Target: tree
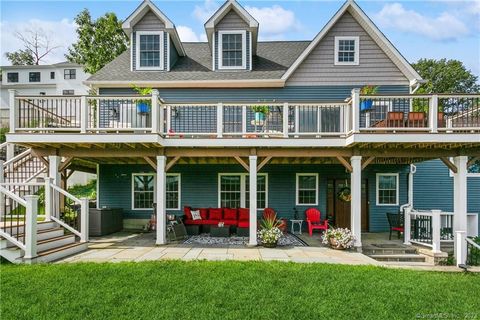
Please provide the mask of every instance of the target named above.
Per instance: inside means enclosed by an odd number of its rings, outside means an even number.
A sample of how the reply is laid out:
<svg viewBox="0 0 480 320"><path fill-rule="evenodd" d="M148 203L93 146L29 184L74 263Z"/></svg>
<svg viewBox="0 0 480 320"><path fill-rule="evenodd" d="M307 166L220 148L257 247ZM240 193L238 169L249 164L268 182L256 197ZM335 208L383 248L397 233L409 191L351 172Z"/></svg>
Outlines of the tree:
<svg viewBox="0 0 480 320"><path fill-rule="evenodd" d="M12 65L34 65L35 63L33 55L29 50L20 49L14 52L6 52L5 55Z"/></svg>
<svg viewBox="0 0 480 320"><path fill-rule="evenodd" d="M60 46L52 46L50 36L45 33L40 27L35 29L26 29L23 33L17 32L15 33L15 37L22 41L24 48L14 52L7 52L6 55L7 59L14 65L39 65L42 60L53 51Z"/></svg>
<svg viewBox="0 0 480 320"><path fill-rule="evenodd" d="M455 60L439 59L441 60L429 59L421 59L412 65L413 67L427 82L420 87L417 93L476 93L480 91L480 85L477 83L478 77L474 75L471 71L467 69L461 61Z"/></svg>
<svg viewBox="0 0 480 320"><path fill-rule="evenodd" d="M89 10L85 9L76 16L75 21L78 26L76 31L78 36L78 41L69 48L65 58L71 62L84 65L84 71L91 74L95 73L127 49L128 43L128 38L121 26L121 22L114 13L107 13L96 20L92 20Z"/></svg>

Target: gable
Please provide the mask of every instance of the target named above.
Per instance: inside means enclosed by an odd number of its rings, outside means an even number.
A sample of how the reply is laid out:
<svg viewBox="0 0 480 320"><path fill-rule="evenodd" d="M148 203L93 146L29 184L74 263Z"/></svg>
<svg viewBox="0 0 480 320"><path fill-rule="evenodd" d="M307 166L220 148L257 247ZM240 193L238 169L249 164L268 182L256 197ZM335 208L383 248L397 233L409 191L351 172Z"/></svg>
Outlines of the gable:
<svg viewBox="0 0 480 320"><path fill-rule="evenodd" d="M333 85L337 84L352 85L363 85L367 84L382 85L409 85L409 81L406 77L349 12L345 12L298 67L288 80L286 85ZM334 46L335 36L358 36L360 41L359 60L359 65L334 65L335 56L334 51Z"/></svg>
<svg viewBox="0 0 480 320"><path fill-rule="evenodd" d="M216 29L223 29L227 30L228 29L232 30L233 29L248 29L249 27L248 23L241 18L235 11L236 10L231 9L216 25Z"/></svg>
<svg viewBox="0 0 480 320"><path fill-rule="evenodd" d="M163 30L165 27L165 23L158 18L150 9L133 27L133 30L136 31L140 30L144 31Z"/></svg>

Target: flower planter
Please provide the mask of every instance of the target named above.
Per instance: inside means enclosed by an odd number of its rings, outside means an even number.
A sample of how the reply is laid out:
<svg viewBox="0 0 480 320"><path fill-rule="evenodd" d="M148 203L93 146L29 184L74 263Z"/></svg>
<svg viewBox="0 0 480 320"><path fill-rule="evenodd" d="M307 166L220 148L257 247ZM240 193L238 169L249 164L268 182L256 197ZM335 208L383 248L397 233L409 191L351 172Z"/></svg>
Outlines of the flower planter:
<svg viewBox="0 0 480 320"><path fill-rule="evenodd" d="M360 104L360 110L363 111L368 111L372 109L373 105L373 101L369 99L365 100L363 100Z"/></svg>
<svg viewBox="0 0 480 320"><path fill-rule="evenodd" d="M265 114L261 112L255 112L255 122L260 122L265 120Z"/></svg>
<svg viewBox="0 0 480 320"><path fill-rule="evenodd" d="M148 103L144 102L137 102L137 112L141 114L144 114L149 112L149 107Z"/></svg>
<svg viewBox="0 0 480 320"><path fill-rule="evenodd" d="M336 239L332 238L329 238L329 244L332 249L339 250L344 250L346 249L342 244L338 243Z"/></svg>

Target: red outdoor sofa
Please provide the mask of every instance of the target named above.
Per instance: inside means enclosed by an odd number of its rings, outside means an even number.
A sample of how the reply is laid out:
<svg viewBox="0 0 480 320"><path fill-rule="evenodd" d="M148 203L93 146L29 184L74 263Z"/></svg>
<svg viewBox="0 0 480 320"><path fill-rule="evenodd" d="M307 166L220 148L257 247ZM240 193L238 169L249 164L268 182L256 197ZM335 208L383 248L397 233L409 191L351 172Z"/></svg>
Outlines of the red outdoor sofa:
<svg viewBox="0 0 480 320"><path fill-rule="evenodd" d="M237 232L246 230L238 230L240 229L246 229L248 235L249 221L249 209L245 208L193 208L186 206L184 209L184 219L183 221L186 226L193 225L198 225L202 227L203 232L208 232L210 226L214 225L218 225L219 222L223 222L227 226L233 226L237 228ZM201 220L193 220L191 212L195 210L200 210Z"/></svg>

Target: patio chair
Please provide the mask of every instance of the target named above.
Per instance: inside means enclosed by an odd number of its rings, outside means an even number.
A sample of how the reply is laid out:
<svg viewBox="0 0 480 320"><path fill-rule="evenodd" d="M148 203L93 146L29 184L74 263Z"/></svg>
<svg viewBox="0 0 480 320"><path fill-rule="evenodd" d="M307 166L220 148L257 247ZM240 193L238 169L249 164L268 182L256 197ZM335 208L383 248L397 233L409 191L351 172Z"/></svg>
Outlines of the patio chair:
<svg viewBox="0 0 480 320"><path fill-rule="evenodd" d="M305 211L306 220L309 233L311 237L314 229L322 230L326 231L328 228L328 220L321 220L321 213L318 209L314 208L310 208Z"/></svg>
<svg viewBox="0 0 480 320"><path fill-rule="evenodd" d="M390 231L389 236L389 240L391 240L392 232L397 230L398 234L398 239L400 239L400 234L404 232L404 228L403 224L404 220L404 215L399 213L386 213Z"/></svg>

